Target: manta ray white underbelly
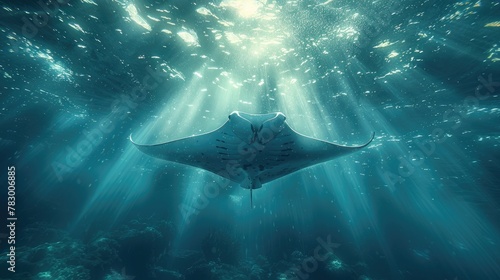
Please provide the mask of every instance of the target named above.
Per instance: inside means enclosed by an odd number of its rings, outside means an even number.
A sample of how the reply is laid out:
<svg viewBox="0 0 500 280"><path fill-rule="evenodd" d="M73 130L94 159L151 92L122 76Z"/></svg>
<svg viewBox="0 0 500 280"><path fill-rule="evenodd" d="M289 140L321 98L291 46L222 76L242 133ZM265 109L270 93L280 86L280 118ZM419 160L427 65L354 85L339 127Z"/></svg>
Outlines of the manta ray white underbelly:
<svg viewBox="0 0 500 280"><path fill-rule="evenodd" d="M304 168L333 159L358 150L368 145L373 139L374 133L366 143L356 146L343 146L302 135L289 127L283 114L279 112L266 114L251 114L235 111L229 115L228 120L220 128L208 133L159 144L148 145L136 144L130 136L130 141L142 152L154 157L195 167L201 168L240 184L244 188L251 189L258 189L264 184Z"/></svg>

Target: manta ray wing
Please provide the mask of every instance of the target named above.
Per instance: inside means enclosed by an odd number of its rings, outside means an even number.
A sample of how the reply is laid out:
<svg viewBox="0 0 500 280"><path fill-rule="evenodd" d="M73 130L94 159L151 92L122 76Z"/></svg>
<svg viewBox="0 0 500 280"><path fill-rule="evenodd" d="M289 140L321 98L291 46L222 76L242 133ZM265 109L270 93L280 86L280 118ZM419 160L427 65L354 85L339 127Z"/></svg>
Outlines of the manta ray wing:
<svg viewBox="0 0 500 280"><path fill-rule="evenodd" d="M237 158L237 145L242 141L235 136L227 122L223 126L209 133L193 136L159 144L146 145L135 143L130 135L130 141L142 152L150 156L199 168L209 171L223 177L234 181L237 176L231 176L230 172L234 165L233 161Z"/></svg>
<svg viewBox="0 0 500 280"><path fill-rule="evenodd" d="M300 170L356 151L370 144L374 137L374 133L366 143L356 146L345 146L305 136L295 131L285 122L285 128L278 134L266 145L265 150L264 157L260 160L265 169L259 174L260 182L266 183Z"/></svg>

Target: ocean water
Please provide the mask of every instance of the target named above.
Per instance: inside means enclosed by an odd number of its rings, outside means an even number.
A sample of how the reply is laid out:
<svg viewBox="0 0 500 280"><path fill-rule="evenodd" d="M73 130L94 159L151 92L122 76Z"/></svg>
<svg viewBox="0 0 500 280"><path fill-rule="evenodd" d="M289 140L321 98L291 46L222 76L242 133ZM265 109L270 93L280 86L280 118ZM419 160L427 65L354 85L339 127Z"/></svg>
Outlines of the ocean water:
<svg viewBox="0 0 500 280"><path fill-rule="evenodd" d="M0 10L0 149L1 153L0 226L0 279L147 279L271 279L275 280L296 279L500 279L500 1L472 1L222 0L212 1L42 0L38 1L3 1ZM252 206L249 190L202 169L154 158L139 151L129 140L130 134L138 143L153 144L210 132L224 124L232 111L260 114L282 111L289 126L303 135L343 145L360 145L376 133L370 145L358 151L284 176L252 191ZM203 142L203 150L212 151L215 146ZM186 147L197 152L201 147Z"/></svg>

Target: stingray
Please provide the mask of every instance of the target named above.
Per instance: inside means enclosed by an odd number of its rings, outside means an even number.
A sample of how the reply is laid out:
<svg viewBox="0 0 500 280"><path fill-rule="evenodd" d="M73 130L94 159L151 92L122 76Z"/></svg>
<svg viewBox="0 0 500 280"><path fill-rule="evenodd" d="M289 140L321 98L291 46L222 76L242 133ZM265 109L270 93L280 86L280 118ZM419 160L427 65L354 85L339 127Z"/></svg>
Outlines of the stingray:
<svg viewBox="0 0 500 280"><path fill-rule="evenodd" d="M242 187L250 190L251 202L252 206L252 190L261 188L263 184L267 183L302 169L357 151L370 144L374 137L374 132L366 143L360 145L348 146L340 145L302 135L291 128L286 121L285 115L279 112L266 114L251 114L235 111L228 116L228 120L219 128L209 133L193 136L159 144L146 145L135 143L130 135L130 141L141 151L150 156L203 169L216 174L237 183Z"/></svg>

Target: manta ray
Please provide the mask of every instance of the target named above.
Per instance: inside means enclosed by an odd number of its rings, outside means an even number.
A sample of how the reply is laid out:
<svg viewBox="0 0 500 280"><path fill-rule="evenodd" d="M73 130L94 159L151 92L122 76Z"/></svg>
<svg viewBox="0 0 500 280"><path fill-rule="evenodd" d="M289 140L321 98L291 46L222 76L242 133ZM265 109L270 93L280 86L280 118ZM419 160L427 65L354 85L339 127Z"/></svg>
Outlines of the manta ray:
<svg viewBox="0 0 500 280"><path fill-rule="evenodd" d="M150 156L203 169L240 184L244 188L250 190L251 202L252 207L252 190L261 188L263 184L267 183L302 169L351 153L369 145L374 137L374 132L366 143L354 146L345 146L309 137L296 132L289 126L283 113L279 112L264 114L252 114L235 111L230 114L227 121L220 127L212 132L180 139L164 143L147 145L135 143L130 135L130 141L141 151Z"/></svg>

